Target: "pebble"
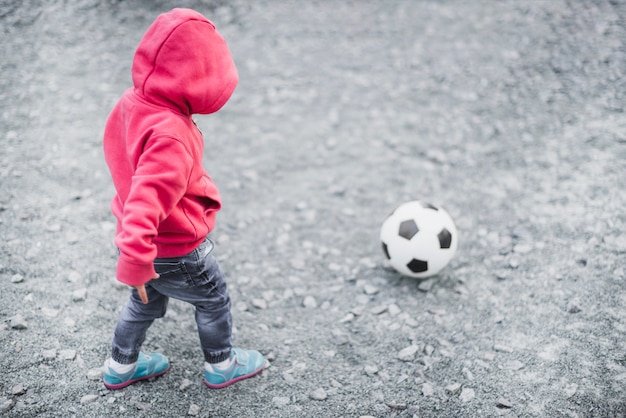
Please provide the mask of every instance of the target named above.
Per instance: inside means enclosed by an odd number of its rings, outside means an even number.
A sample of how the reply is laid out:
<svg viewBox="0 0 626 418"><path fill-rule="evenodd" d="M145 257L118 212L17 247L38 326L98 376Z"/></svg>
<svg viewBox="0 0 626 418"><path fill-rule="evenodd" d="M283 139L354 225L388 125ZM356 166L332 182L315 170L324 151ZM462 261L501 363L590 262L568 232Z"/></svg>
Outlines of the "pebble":
<svg viewBox="0 0 626 418"><path fill-rule="evenodd" d="M371 285L365 285L363 291L364 289L365 294L370 295L375 295L379 293L379 288L375 286Z"/></svg>
<svg viewBox="0 0 626 418"><path fill-rule="evenodd" d="M27 329L28 325L26 321L22 315L18 314L17 314L10 319L10 325L12 329L22 330Z"/></svg>
<svg viewBox="0 0 626 418"><path fill-rule="evenodd" d="M515 253L522 254L527 254L533 251L533 246L530 244L518 244L514 246L513 250Z"/></svg>
<svg viewBox="0 0 626 418"><path fill-rule="evenodd" d="M474 399L475 395L475 391L473 389L469 388L463 388L459 397L460 400L465 403L470 401Z"/></svg>
<svg viewBox="0 0 626 418"><path fill-rule="evenodd" d="M88 370L87 375L88 379L91 380L98 380L101 378L102 374L102 368L95 368L97 369L92 369Z"/></svg>
<svg viewBox="0 0 626 418"><path fill-rule="evenodd" d="M326 400L328 396L326 391L322 388L319 388L309 393L309 397L314 400L321 401Z"/></svg>
<svg viewBox="0 0 626 418"><path fill-rule="evenodd" d="M18 383L11 388L11 394L15 396L19 396L24 394L26 393L26 389L23 383Z"/></svg>
<svg viewBox="0 0 626 418"><path fill-rule="evenodd" d="M452 383L445 387L445 389L448 393L452 395L456 395L460 390L461 388L461 384L457 383Z"/></svg>
<svg viewBox="0 0 626 418"><path fill-rule="evenodd" d="M72 301L75 302L82 302L86 300L87 294L87 289L83 288L84 289L79 289L74 291L72 294Z"/></svg>
<svg viewBox="0 0 626 418"><path fill-rule="evenodd" d="M190 406L187 414L190 416L196 416L200 413L201 407L195 404L191 404Z"/></svg>
<svg viewBox="0 0 626 418"><path fill-rule="evenodd" d="M434 396L435 392L435 390L434 386L430 383L427 382L422 385L422 392L423 396L427 397L431 397Z"/></svg>
<svg viewBox="0 0 626 418"><path fill-rule="evenodd" d="M578 389L578 385L576 383L573 383L568 385L564 389L566 397L568 399L575 395Z"/></svg>
<svg viewBox="0 0 626 418"><path fill-rule="evenodd" d="M50 318L54 318L57 317L60 312L59 310L50 308L45 308L45 307L41 309L42 314L46 317Z"/></svg>
<svg viewBox="0 0 626 418"><path fill-rule="evenodd" d="M567 312L573 314L579 313L583 310L579 307L579 305L577 301L570 301L567 308Z"/></svg>
<svg viewBox="0 0 626 418"><path fill-rule="evenodd" d="M258 309L266 309L267 307L267 303L265 299L260 298L256 298L251 301L253 307L257 308Z"/></svg>
<svg viewBox="0 0 626 418"><path fill-rule="evenodd" d="M399 360L408 362L413 360L415 358L415 354L419 351L419 346L415 345L411 345L403 349L398 352L397 357Z"/></svg>
<svg viewBox="0 0 626 418"><path fill-rule="evenodd" d="M525 367L524 363L518 360L513 360L504 364L501 368L515 371L521 369Z"/></svg>
<svg viewBox="0 0 626 418"><path fill-rule="evenodd" d="M42 351L42 356L44 360L53 360L55 359L57 354L56 349L48 349Z"/></svg>
<svg viewBox="0 0 626 418"><path fill-rule="evenodd" d="M377 372L378 374L379 369L376 365L370 364L369 364L364 367L364 369L365 373L370 376L375 375Z"/></svg>
<svg viewBox="0 0 626 418"><path fill-rule="evenodd" d="M317 307L317 303L316 299L312 296L311 297L310 295L305 297L302 303L302 306L306 308L315 308Z"/></svg>
<svg viewBox="0 0 626 418"><path fill-rule="evenodd" d="M89 404L95 402L99 397L98 395L94 394L87 394L89 395L85 395L80 399L80 403L83 405Z"/></svg>
<svg viewBox="0 0 626 418"><path fill-rule="evenodd" d="M16 274L11 277L11 283L22 283L24 280L24 276L23 276L20 274Z"/></svg>
<svg viewBox="0 0 626 418"><path fill-rule="evenodd" d="M395 304L390 304L388 308L390 315L395 316L401 313L402 311L400 307Z"/></svg>
<svg viewBox="0 0 626 418"><path fill-rule="evenodd" d="M279 407L283 407L289 404L290 402L290 398L288 397L274 397L272 398L272 402L275 406Z"/></svg>
<svg viewBox="0 0 626 418"><path fill-rule="evenodd" d="M142 402L137 401L135 404L136 409L139 410L145 411L149 411L151 408L150 404L149 404Z"/></svg>
<svg viewBox="0 0 626 418"><path fill-rule="evenodd" d="M187 379L183 379L180 384L179 386L179 390L183 391L187 389L192 386L192 384L191 380Z"/></svg>
<svg viewBox="0 0 626 418"><path fill-rule="evenodd" d="M355 315L351 312L347 314L340 320L340 323L344 323L349 322L355 319Z"/></svg>
<svg viewBox="0 0 626 418"><path fill-rule="evenodd" d="M13 402L12 400L5 397L0 397L0 414L2 414L9 411L13 406Z"/></svg>
<svg viewBox="0 0 626 418"><path fill-rule="evenodd" d="M385 305L380 305L372 308L370 311L373 315L379 315L387 311L388 309L389 308Z"/></svg>
<svg viewBox="0 0 626 418"><path fill-rule="evenodd" d="M63 349L65 350L60 350L59 355L60 359L65 360L74 360L76 356L76 350L70 349Z"/></svg>
<svg viewBox="0 0 626 418"><path fill-rule="evenodd" d="M501 397L497 400L496 405L499 408L504 408L508 409L512 408L512 403L506 399Z"/></svg>
<svg viewBox="0 0 626 418"><path fill-rule="evenodd" d="M433 286L434 280L424 280L426 281L422 281L418 286L418 290L423 292L427 292L431 290L432 286Z"/></svg>
<svg viewBox="0 0 626 418"><path fill-rule="evenodd" d="M499 344L495 344L493 347L494 350L498 352L503 352L510 353L514 352L512 348L505 345Z"/></svg>

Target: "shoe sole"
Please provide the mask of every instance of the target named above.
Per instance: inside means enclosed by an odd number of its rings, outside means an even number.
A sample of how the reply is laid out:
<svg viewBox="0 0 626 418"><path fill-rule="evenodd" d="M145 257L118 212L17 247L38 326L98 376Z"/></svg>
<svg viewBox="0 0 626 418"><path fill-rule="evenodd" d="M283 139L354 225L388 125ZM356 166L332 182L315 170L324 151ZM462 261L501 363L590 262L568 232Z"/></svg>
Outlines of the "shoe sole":
<svg viewBox="0 0 626 418"><path fill-rule="evenodd" d="M171 366L168 366L166 369L158 373L134 379L132 379L128 381L117 384L110 384L106 383L103 379L104 386L108 388L108 389L113 390L121 389L141 380L147 380L149 379L158 377L168 372Z"/></svg>
<svg viewBox="0 0 626 418"><path fill-rule="evenodd" d="M246 375L243 375L231 380L221 384L213 384L209 383L205 378L204 381L205 385L213 389L218 389L223 388L242 380L249 378L258 374L264 369L264 365L258 369Z"/></svg>

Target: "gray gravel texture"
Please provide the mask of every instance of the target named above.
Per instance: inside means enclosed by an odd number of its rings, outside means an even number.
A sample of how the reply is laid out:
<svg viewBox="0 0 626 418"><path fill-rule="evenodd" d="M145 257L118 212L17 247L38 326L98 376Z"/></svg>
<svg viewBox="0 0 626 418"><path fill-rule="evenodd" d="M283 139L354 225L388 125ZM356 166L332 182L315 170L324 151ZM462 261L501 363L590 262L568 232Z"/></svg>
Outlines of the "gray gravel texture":
<svg viewBox="0 0 626 418"><path fill-rule="evenodd" d="M626 417L626 213L626 115L626 3L622 1L310 1L223 1L3 0L0 9L0 414L9 417L187 417ZM195 8L213 20L228 41L240 71L240 84L232 100L217 114L197 119L206 139L206 167L223 192L224 204L214 235L217 256L228 275L232 295L236 345L261 350L272 364L260 375L219 391L202 385L202 361L191 308L174 300L166 317L153 325L144 348L168 354L173 367L165 376L118 391L107 391L99 380L118 312L129 291L115 282L114 220L108 208L113 191L101 150L101 134L108 113L130 81L130 65L137 42L156 15L178 5ZM460 236L459 252L438 277L424 281L401 277L386 265L378 240L380 224L395 206L415 198L444 206L456 221Z"/></svg>

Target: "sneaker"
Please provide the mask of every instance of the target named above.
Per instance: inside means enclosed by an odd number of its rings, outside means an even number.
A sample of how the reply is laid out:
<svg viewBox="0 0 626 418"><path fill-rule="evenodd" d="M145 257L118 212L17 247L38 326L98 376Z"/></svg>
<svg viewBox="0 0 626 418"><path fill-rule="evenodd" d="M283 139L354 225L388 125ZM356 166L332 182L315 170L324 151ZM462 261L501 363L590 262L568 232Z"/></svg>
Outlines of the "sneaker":
<svg viewBox="0 0 626 418"><path fill-rule="evenodd" d="M152 353L148 355L139 352L138 361L133 369L126 373L121 374L117 373L110 367L107 364L103 373L103 382L106 387L113 390L123 388L135 382L161 376L169 370L170 366L168 359L164 355L157 353Z"/></svg>
<svg viewBox="0 0 626 418"><path fill-rule="evenodd" d="M235 348L231 349L231 363L226 369L220 369L213 367L209 364L205 363L204 381L207 386L211 388L223 388L236 382L253 376L261 372L264 368L265 364L265 360L262 354L254 350L246 350Z"/></svg>

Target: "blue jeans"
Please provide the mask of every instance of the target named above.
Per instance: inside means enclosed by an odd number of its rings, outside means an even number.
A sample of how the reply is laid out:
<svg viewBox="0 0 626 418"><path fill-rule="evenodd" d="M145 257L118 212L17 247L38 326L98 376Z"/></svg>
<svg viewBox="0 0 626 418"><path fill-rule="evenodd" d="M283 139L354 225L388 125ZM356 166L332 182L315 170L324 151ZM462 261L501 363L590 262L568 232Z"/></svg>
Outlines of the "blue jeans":
<svg viewBox="0 0 626 418"><path fill-rule="evenodd" d="M206 362L215 363L228 359L231 351L232 321L230 306L230 299L224 275L212 253L214 243L207 238L200 246L185 256L173 258L157 258L154 263L155 269L161 277L146 283L146 290L149 301L147 305L141 302L137 290L133 289L129 300L122 310L116 327L112 347L112 358L119 363L128 364L136 362L142 345L145 339L147 330L156 318L162 318L166 312L168 301L170 297L190 303L195 306L195 316L202 349Z"/></svg>

